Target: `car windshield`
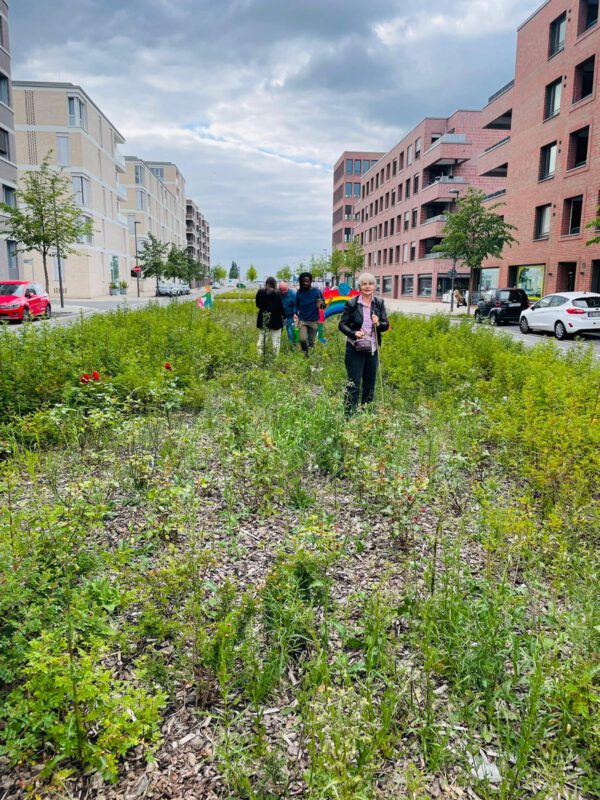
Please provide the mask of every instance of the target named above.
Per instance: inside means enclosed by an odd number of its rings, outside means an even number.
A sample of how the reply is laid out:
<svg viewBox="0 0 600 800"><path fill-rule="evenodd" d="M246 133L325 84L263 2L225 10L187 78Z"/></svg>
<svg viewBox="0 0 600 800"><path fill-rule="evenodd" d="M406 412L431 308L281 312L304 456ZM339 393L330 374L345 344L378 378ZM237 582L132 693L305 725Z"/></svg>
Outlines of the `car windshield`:
<svg viewBox="0 0 600 800"><path fill-rule="evenodd" d="M583 297L575 299L574 298L572 302L574 306L584 308L600 308L600 296L598 297Z"/></svg>
<svg viewBox="0 0 600 800"><path fill-rule="evenodd" d="M9 296L14 296L18 297L23 296L25 288L25 284L0 283L0 295Z"/></svg>

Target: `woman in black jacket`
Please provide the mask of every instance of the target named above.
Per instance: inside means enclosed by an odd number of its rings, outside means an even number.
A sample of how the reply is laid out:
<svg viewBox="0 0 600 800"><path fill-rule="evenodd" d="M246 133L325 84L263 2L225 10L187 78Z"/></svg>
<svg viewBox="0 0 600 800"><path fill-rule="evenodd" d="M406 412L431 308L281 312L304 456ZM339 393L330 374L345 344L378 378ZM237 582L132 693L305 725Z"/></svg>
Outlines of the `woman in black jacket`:
<svg viewBox="0 0 600 800"><path fill-rule="evenodd" d="M257 321L256 325L259 330L259 334L257 346L259 354L263 355L267 334L270 338L275 355L279 353L281 338L281 331L284 325L285 317L281 297L277 290L277 285L274 277L267 277L264 288L259 289L256 295L255 302L258 309Z"/></svg>
<svg viewBox="0 0 600 800"><path fill-rule="evenodd" d="M375 277L370 273L364 272L359 276L358 285L361 294L352 298L345 305L338 328L347 338L345 361L348 379L345 390L345 412L348 417L355 413L358 404L360 387L362 382L361 404L369 403L373 401L379 358L379 348L381 344L381 333L389 329L389 323L383 300L375 297Z"/></svg>

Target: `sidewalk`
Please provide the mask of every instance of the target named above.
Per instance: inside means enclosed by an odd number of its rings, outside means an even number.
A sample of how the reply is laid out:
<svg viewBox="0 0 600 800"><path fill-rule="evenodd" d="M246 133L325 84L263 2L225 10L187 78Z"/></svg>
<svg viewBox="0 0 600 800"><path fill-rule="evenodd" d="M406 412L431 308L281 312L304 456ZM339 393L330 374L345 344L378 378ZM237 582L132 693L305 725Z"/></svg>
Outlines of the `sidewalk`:
<svg viewBox="0 0 600 800"><path fill-rule="evenodd" d="M397 312L405 314L411 314L427 316L432 316L436 314L443 314L450 315L450 304L439 301L423 301L415 300L387 298L383 297L388 312ZM452 313L452 318L466 316L467 311L466 307L462 307L457 310L456 305ZM470 313L473 314L473 306Z"/></svg>

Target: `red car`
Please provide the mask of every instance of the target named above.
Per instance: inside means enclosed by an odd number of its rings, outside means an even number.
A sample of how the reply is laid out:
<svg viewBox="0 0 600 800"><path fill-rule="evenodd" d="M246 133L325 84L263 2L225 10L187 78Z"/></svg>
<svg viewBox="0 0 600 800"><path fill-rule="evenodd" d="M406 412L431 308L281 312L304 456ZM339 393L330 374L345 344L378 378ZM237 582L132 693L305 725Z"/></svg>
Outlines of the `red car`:
<svg viewBox="0 0 600 800"><path fill-rule="evenodd" d="M50 319L51 313L51 303L48 295L41 285L33 282L13 280L0 280L0 320L14 320L27 321L35 317L42 316Z"/></svg>

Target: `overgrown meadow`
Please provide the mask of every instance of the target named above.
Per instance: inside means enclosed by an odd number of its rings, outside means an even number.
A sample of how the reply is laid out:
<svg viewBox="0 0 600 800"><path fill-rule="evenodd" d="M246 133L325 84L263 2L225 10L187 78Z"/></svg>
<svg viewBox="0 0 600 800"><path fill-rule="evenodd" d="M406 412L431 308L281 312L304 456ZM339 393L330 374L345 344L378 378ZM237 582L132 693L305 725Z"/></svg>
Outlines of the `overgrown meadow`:
<svg viewBox="0 0 600 800"><path fill-rule="evenodd" d="M62 328L30 323L20 334L0 330L0 797L138 797L362 799L425 798L600 798L598 539L600 528L600 367L583 346L564 358L547 342L528 352L504 336L439 319L395 318L384 342L382 380L375 405L348 422L342 417L343 345L334 320L328 323L327 342L306 359L284 346L279 357L257 357L252 303L220 301L211 313L187 304L94 316Z"/></svg>

